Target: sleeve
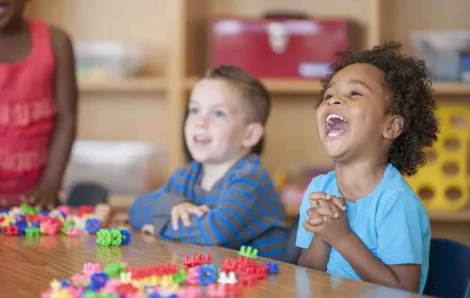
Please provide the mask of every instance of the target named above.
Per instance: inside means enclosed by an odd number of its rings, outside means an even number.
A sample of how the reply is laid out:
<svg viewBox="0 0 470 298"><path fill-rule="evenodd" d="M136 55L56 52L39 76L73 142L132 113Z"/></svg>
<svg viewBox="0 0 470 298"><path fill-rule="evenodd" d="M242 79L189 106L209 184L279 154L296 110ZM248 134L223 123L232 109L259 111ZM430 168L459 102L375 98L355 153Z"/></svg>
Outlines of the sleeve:
<svg viewBox="0 0 470 298"><path fill-rule="evenodd" d="M378 238L378 242L377 255L382 262L389 265L406 264L422 264L423 260L423 250L425 238L425 232L429 226L429 221L426 211L417 198L410 194L405 192L401 192L388 199L383 206L379 206L377 213L376 226Z"/></svg>
<svg viewBox="0 0 470 298"><path fill-rule="evenodd" d="M314 234L305 230L303 226L304 221L308 219L306 212L311 207L309 199L309 195L310 193L319 191L317 184L317 180L315 177L311 182L304 194L300 208L299 213L299 222L298 226L296 242L296 246L304 249L308 248L313 238Z"/></svg>
<svg viewBox="0 0 470 298"><path fill-rule="evenodd" d="M184 202L192 201L185 194L190 192L188 190L189 186L188 182L196 179L192 176L191 172L182 168L170 177L168 184L161 187L158 191L141 195L132 203L129 216L131 225L135 230L140 230L145 224L154 224L156 218L160 217L167 218L171 215L171 210L174 206Z"/></svg>
<svg viewBox="0 0 470 298"><path fill-rule="evenodd" d="M172 229L170 222L161 233L162 237L166 239L177 239L183 242L189 242L197 244L210 245L222 245L231 248L237 248L247 243L262 234L276 224L282 222L285 216L285 212L273 184L266 171L262 172L258 171L254 173L235 178L227 184L227 186L220 193L217 206L202 216L201 217L193 216L189 227L181 227L176 231Z"/></svg>

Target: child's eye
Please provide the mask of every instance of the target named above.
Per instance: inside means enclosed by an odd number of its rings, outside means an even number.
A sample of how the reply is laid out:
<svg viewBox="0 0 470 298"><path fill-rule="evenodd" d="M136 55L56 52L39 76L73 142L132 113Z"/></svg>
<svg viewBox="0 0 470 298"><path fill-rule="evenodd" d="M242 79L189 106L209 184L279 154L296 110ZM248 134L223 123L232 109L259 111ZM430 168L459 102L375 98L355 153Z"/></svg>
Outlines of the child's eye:
<svg viewBox="0 0 470 298"><path fill-rule="evenodd" d="M349 96L351 97L354 96L361 96L363 95L355 91L351 91Z"/></svg>
<svg viewBox="0 0 470 298"><path fill-rule="evenodd" d="M194 108L189 108L188 110L188 114L197 114L198 112L198 108L196 108L192 107Z"/></svg>
<svg viewBox="0 0 470 298"><path fill-rule="evenodd" d="M324 96L324 100L327 100L331 98L333 96L329 94L325 94Z"/></svg>
<svg viewBox="0 0 470 298"><path fill-rule="evenodd" d="M224 118L226 116L225 112L221 111L215 111L214 115L216 116L214 117L220 118Z"/></svg>

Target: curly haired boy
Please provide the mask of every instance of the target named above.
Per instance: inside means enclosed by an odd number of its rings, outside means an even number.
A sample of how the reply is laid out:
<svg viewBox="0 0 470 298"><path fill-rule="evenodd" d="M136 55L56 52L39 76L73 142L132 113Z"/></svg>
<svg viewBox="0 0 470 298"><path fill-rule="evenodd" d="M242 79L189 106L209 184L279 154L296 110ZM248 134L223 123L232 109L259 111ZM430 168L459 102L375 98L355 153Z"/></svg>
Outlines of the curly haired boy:
<svg viewBox="0 0 470 298"><path fill-rule="evenodd" d="M406 57L400 53L400 43L388 43L360 53L345 52L338 54L339 60L333 67L333 73L323 82L322 101L317 111L318 134L324 149L335 162L334 171L313 179L305 194L300 209L300 217L296 245L303 249L298 261L299 265L325 271L331 274L422 293L428 273L431 230L428 215L420 200L405 180L403 175L413 175L425 162L424 148L430 146L437 140L438 122L435 116L436 104L432 96L431 83L428 79L424 62L414 57Z"/></svg>

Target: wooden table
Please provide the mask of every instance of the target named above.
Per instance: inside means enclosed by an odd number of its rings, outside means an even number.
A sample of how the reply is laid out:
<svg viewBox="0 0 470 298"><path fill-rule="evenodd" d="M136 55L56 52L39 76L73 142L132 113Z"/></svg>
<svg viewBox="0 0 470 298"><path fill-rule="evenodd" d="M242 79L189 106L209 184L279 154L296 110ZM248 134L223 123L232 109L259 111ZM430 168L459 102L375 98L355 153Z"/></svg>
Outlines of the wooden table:
<svg viewBox="0 0 470 298"><path fill-rule="evenodd" d="M83 264L89 262L98 262L103 265L118 262L125 262L132 266L146 266L160 263L171 262L182 265L184 256L210 252L214 263L220 265L226 257L237 258L237 251L216 247L204 247L160 240L153 237L134 233L130 246L114 247L101 247L96 244L95 237L70 238L63 236L50 237L46 236L35 239L24 239L24 237L0 236L0 297L39 297L40 293L48 288L51 281L55 279L67 278L83 269ZM280 274L269 276L255 286L244 291L245 297L287 297L291 298L318 297L379 297L384 298L389 297L406 298L419 296L385 287L376 286L359 281L331 277L324 273L287 264L280 263Z"/></svg>

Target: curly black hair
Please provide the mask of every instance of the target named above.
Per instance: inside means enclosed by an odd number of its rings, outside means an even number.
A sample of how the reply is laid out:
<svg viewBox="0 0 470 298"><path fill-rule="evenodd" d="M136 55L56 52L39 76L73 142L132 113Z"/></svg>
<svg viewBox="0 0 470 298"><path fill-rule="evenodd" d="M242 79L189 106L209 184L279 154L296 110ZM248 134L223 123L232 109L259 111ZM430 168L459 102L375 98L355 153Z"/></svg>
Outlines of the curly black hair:
<svg viewBox="0 0 470 298"><path fill-rule="evenodd" d="M334 74L350 64L365 63L375 66L384 72L385 85L391 93L388 113L404 116L404 125L402 134L394 141L388 156L388 162L394 165L401 173L409 176L414 175L419 167L423 166L426 162L424 148L432 146L438 137L439 124L435 115L436 103L432 95L431 82L428 78L428 72L423 61L415 57L408 57L400 53L401 43L389 42L362 52L354 52L346 51L337 53L338 60L332 67L332 73L324 80L320 96L323 97L328 85Z"/></svg>

